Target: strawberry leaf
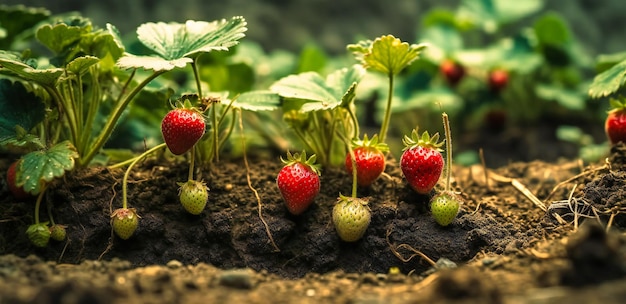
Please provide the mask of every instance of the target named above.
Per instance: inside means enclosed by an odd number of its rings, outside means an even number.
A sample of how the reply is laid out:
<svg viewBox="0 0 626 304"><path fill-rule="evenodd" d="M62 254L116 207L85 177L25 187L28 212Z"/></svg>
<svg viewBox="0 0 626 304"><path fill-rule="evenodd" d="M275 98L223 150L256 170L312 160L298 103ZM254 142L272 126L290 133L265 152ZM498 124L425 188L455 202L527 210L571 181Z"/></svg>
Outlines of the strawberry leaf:
<svg viewBox="0 0 626 304"><path fill-rule="evenodd" d="M0 81L0 140L17 139L24 139L24 135L36 125L43 120L45 113L44 105L40 98L33 94L27 91L21 82L12 82L6 78Z"/></svg>
<svg viewBox="0 0 626 304"><path fill-rule="evenodd" d="M58 23L53 25L49 24L44 25L39 28L36 33L36 38L44 45L54 52L58 54L63 52L74 45L79 42L83 34L86 34L90 32L92 28L91 23L86 19L76 16L75 16L66 21L61 21Z"/></svg>
<svg viewBox="0 0 626 304"><path fill-rule="evenodd" d="M270 111L278 109L280 105L280 97L276 93L269 91L252 91L243 93L238 96L233 103L233 106L239 108L246 110L253 111Z"/></svg>
<svg viewBox="0 0 626 304"><path fill-rule="evenodd" d="M76 58L67 64L66 69L67 71L72 72L78 75L82 75L83 73L87 72L90 67L99 62L99 60L97 57L89 56L83 56L85 57L80 57Z"/></svg>
<svg viewBox="0 0 626 304"><path fill-rule="evenodd" d="M23 156L20 169L19 167L16 174L16 185L23 186L25 191L33 195L37 195L45 184L50 182L54 179L62 176L68 171L74 169L75 160L78 156L75 147L68 141L64 141L46 150L33 151Z"/></svg>
<svg viewBox="0 0 626 304"><path fill-rule="evenodd" d="M427 46L424 44L409 44L400 40L392 35L387 35L376 38L373 42L369 41L362 41L355 45L349 45L348 49L352 51L365 68L372 69L388 75L395 75L408 66L419 57L420 52Z"/></svg>
<svg viewBox="0 0 626 304"><path fill-rule="evenodd" d="M3 51L0 50L0 72L22 78L24 80L34 82L44 86L53 86L64 71L60 68L41 69L37 69L24 62L14 53Z"/></svg>
<svg viewBox="0 0 626 304"><path fill-rule="evenodd" d="M9 49L12 43L19 37L24 37L27 32L36 25L50 16L50 11L43 8L36 8L26 7L23 5L18 5L12 6L0 5L0 20L2 20L1 27L4 31L3 37L0 37L0 49Z"/></svg>
<svg viewBox="0 0 626 304"><path fill-rule="evenodd" d="M154 52L157 56L138 56L127 54L118 60L117 65L122 68L143 68L157 71L170 70L176 67L183 67L199 54L214 51L224 51L237 44L239 39L245 36L246 22L244 18L239 16L228 21L224 19L212 22L196 21L190 20L184 23L144 23L137 30L138 39L148 48Z"/></svg>
<svg viewBox="0 0 626 304"><path fill-rule="evenodd" d="M288 76L279 80L270 87L270 90L285 98L290 98L307 101L302 106L301 110L305 112L321 110L329 110L350 102L354 99L354 92L356 85L364 75L364 69L356 64L354 67L337 70L331 74L325 79L316 72L307 72L295 75Z"/></svg>
<svg viewBox="0 0 626 304"><path fill-rule="evenodd" d="M589 94L592 98L596 98L605 97L617 91L626 81L626 59L616 64L609 69L597 75L590 86L589 90Z"/></svg>

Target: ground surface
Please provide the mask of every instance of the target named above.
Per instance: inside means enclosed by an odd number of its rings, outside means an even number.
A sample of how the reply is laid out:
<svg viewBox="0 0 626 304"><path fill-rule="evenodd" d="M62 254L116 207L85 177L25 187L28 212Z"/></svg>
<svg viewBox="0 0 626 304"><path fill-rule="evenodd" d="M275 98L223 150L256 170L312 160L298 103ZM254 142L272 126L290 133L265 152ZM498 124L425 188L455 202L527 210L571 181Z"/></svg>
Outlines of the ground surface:
<svg viewBox="0 0 626 304"><path fill-rule="evenodd" d="M625 218L626 148L619 146L614 148L608 162L583 166L576 161L515 163L486 172L482 166L454 169L454 186L466 200L457 219L447 228L438 227L428 213L428 197L415 194L403 180L393 155L385 173L370 189L359 189L359 196L368 197L373 218L364 238L356 243L342 243L334 232L330 213L339 193L349 194L351 181L343 170L325 170L322 175L322 190L311 209L299 216L288 215L275 184L275 176L281 166L278 161L250 160L250 183L258 192L259 200L248 186L245 163L241 161L226 162L199 173L211 189L208 208L199 216L188 215L178 203L176 182L186 178L186 164L182 161L168 168L154 158L143 162L131 175L129 203L141 216L140 226L131 239L125 241L112 237L109 221L110 210L121 207L121 169L93 168L79 171L54 186L45 201L52 203L55 221L69 225L67 242L52 242L46 249L38 249L30 245L23 232L32 221L33 202L17 202L3 189L0 211L0 303L162 303L226 302L241 303L413 303L417 302L502 303L618 303L626 299L626 251ZM435 261L441 260L437 271L417 251ZM441 264L446 258L459 266L450 270Z"/></svg>

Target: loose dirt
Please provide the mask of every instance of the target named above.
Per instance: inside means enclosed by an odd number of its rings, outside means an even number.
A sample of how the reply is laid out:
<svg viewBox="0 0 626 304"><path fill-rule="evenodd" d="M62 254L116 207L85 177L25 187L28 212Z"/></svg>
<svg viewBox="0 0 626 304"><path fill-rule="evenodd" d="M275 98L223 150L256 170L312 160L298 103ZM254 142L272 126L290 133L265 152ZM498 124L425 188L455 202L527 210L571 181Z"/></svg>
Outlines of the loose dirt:
<svg viewBox="0 0 626 304"><path fill-rule="evenodd" d="M329 169L322 172L322 189L313 206L302 215L294 216L287 212L274 181L281 164L277 159L250 159L250 183L258 193L258 200L248 184L246 167L241 159L224 162L197 172L210 188L209 207L198 216L188 215L178 203L176 182L185 181L187 166L183 160L148 159L132 171L129 186L129 203L141 216L139 228L128 241L113 237L109 221L111 210L121 207L121 170L98 167L76 171L52 185L44 201L51 205L55 222L68 225L68 239L63 242L51 241L48 247L42 249L31 246L24 233L33 220L34 200L16 201L3 187L0 204L0 303L386 303L447 302L470 303L622 303L626 297L625 172L626 147L615 146L607 161L586 166L576 161L514 163L492 170L479 165L453 168L453 186L465 200L457 219L449 227L439 227L429 215L428 197L414 193L402 178L396 159L391 155L385 174L369 188L359 189L359 196L367 198L372 212L372 221L363 239L354 243L341 242L334 231L330 214L339 194L350 194L350 176L341 169ZM2 164L2 170L10 164L7 158ZM41 216L46 219L46 210L43 206Z"/></svg>

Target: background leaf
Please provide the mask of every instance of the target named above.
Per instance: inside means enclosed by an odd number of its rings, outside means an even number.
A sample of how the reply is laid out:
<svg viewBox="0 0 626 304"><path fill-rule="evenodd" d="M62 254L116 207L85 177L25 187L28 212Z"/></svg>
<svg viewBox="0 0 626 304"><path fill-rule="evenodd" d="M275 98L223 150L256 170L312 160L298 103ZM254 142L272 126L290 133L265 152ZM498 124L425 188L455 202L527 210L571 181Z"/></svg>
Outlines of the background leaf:
<svg viewBox="0 0 626 304"><path fill-rule="evenodd" d="M25 36L24 33L31 30L36 25L50 16L50 11L43 8L36 8L26 7L23 5L10 6L0 5L0 25L4 30L4 36L0 38L0 49L9 49L15 40L20 36Z"/></svg>
<svg viewBox="0 0 626 304"><path fill-rule="evenodd" d="M16 129L16 126L20 126L24 130L28 131L43 120L45 113L44 105L40 98L33 94L27 91L21 82L12 82L7 79L0 79L0 139L17 138L19 134Z"/></svg>

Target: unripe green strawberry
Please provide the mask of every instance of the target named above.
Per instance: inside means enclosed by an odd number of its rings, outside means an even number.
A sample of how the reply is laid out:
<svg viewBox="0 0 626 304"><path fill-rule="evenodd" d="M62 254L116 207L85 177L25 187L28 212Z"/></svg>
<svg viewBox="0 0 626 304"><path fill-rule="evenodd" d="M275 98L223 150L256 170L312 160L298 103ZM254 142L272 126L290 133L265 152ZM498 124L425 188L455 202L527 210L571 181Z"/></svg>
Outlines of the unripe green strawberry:
<svg viewBox="0 0 626 304"><path fill-rule="evenodd" d="M201 213L204 209L207 203L208 197L208 189L205 183L198 181L190 180L184 183L180 183L179 194L180 201L185 210L193 215L197 215Z"/></svg>
<svg viewBox="0 0 626 304"><path fill-rule="evenodd" d="M457 214L459 210L461 200L452 192L443 192L439 194L434 196L431 201L431 212L433 217L438 224L442 226L446 226L450 224L455 219Z"/></svg>
<svg viewBox="0 0 626 304"><path fill-rule="evenodd" d="M58 241L62 241L65 240L66 236L66 226L64 225L54 224L56 225L52 225L49 229L51 233L50 237L54 240Z"/></svg>
<svg viewBox="0 0 626 304"><path fill-rule="evenodd" d="M403 142L405 146L404 151L401 157L400 164L402 172L408 183L415 191L421 194L428 194L438 182L442 172L444 164L443 158L440 151L443 142L438 142L439 134L437 133L431 137L426 130L420 137L416 129L413 129L411 137L405 136Z"/></svg>
<svg viewBox="0 0 626 304"><path fill-rule="evenodd" d="M49 241L51 234L46 221L46 223L33 224L29 226L26 232L28 238L32 244L38 247L46 247Z"/></svg>
<svg viewBox="0 0 626 304"><path fill-rule="evenodd" d="M374 135L370 141L366 134L362 140L357 139L352 142L353 151L357 170L357 184L362 187L368 187L381 175L385 168L385 154L389 149L385 143L379 143L377 135ZM348 153L345 160L345 167L349 174L352 175L352 160L350 154Z"/></svg>
<svg viewBox="0 0 626 304"><path fill-rule="evenodd" d="M332 218L335 229L340 238L344 241L349 242L354 242L360 239L364 234L371 220L371 213L365 200L358 198L348 197L341 195L339 196L337 204L333 207Z"/></svg>
<svg viewBox="0 0 626 304"><path fill-rule="evenodd" d="M280 159L285 165L278 173L276 182L288 210L291 214L298 215L304 212L312 204L320 189L319 166L315 164L316 156L314 155L307 159L305 152L293 154L287 151L287 160Z"/></svg>
<svg viewBox="0 0 626 304"><path fill-rule="evenodd" d="M204 118L200 112L194 108L176 108L167 113L163 119L161 126L161 129L164 140L171 152L176 155L180 155L190 150L204 134L205 130L205 123Z"/></svg>
<svg viewBox="0 0 626 304"><path fill-rule="evenodd" d="M122 239L126 240L131 237L137 228L139 221L139 217L137 213L135 208L120 208L115 210L111 216L112 220L112 226L115 233Z"/></svg>

